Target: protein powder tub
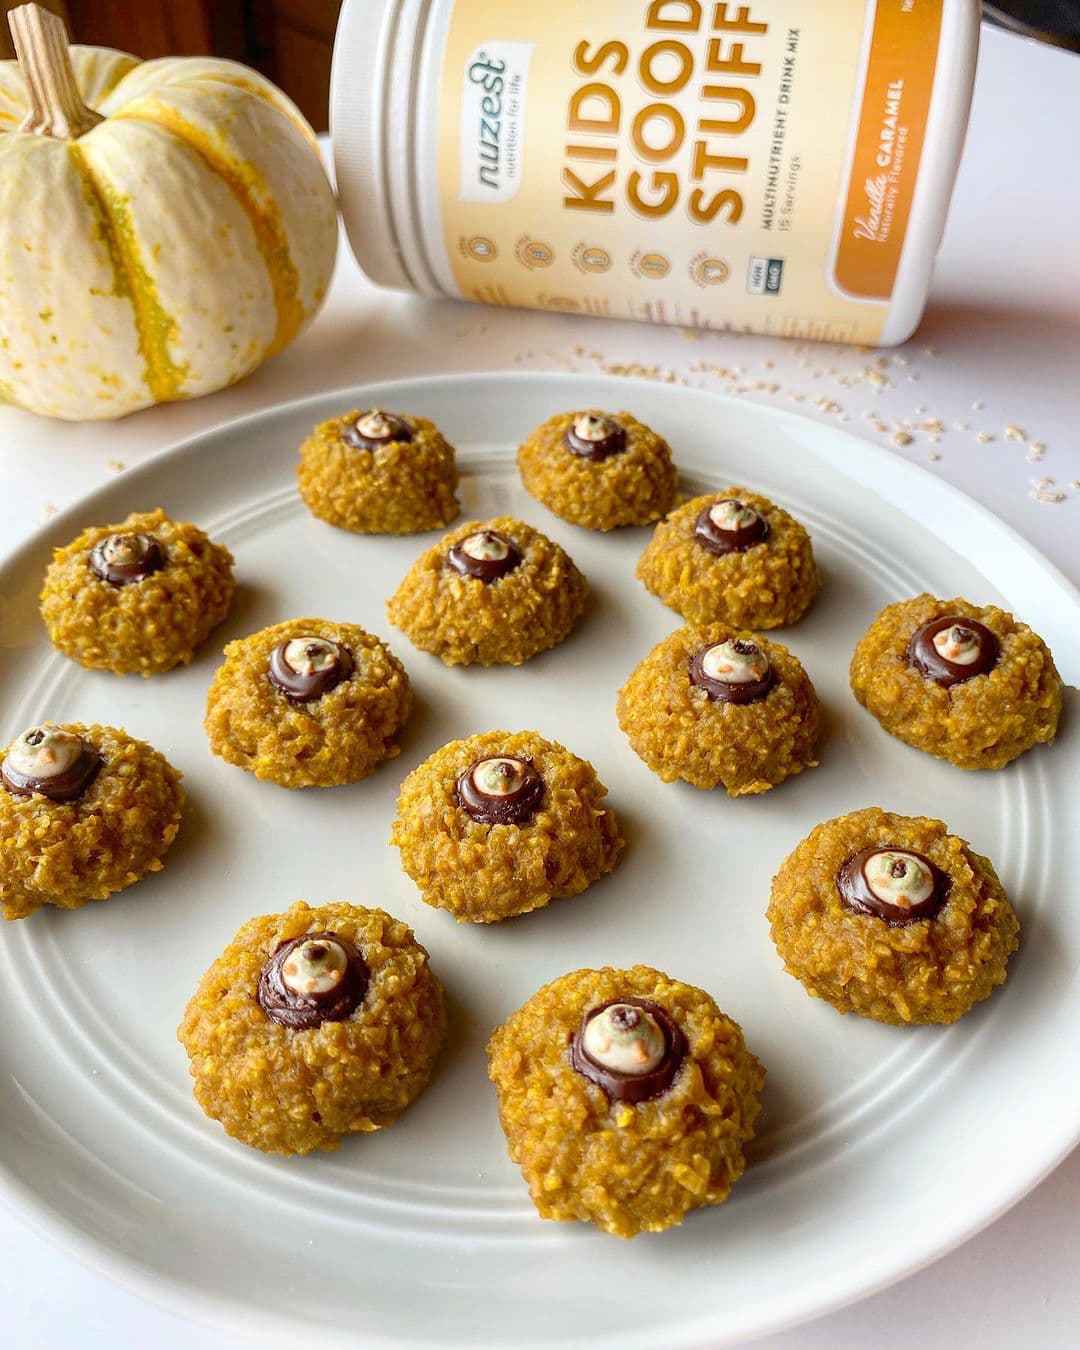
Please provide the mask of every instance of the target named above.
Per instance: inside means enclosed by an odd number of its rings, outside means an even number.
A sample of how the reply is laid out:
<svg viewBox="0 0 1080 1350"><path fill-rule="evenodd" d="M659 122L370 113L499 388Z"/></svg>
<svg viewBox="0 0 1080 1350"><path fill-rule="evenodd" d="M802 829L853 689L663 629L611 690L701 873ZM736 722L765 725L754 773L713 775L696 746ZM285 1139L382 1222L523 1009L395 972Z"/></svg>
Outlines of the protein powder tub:
<svg viewBox="0 0 1080 1350"><path fill-rule="evenodd" d="M332 124L340 204L353 250L366 275L381 285L496 304L884 346L906 340L922 315L968 116L978 37L978 0L751 0L747 4L692 0L549 0L540 5L492 0L345 0L338 31L332 85Z"/></svg>

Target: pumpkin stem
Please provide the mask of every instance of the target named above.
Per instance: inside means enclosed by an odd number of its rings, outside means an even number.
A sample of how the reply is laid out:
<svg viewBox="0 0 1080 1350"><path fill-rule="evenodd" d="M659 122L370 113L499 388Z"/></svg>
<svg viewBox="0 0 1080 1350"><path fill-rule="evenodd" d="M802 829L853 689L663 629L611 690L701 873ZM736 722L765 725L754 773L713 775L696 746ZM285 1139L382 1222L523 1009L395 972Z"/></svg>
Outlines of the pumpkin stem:
<svg viewBox="0 0 1080 1350"><path fill-rule="evenodd" d="M18 62L25 80L29 110L20 127L21 131L62 139L76 139L105 119L83 103L71 61L65 25L60 17L33 2L11 9L8 18Z"/></svg>

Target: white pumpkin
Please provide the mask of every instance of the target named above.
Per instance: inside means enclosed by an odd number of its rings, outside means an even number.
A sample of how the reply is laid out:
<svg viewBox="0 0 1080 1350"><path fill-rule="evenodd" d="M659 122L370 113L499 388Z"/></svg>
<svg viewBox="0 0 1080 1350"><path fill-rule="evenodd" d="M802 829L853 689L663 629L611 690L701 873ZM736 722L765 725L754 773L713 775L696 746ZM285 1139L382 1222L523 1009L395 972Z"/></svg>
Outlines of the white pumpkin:
<svg viewBox="0 0 1080 1350"><path fill-rule="evenodd" d="M49 416L78 420L117 417L151 404L193 397L230 385L286 345L316 313L328 286L338 245L335 203L311 129L294 105L270 82L241 64L210 58L169 58L147 62L107 49L68 47L62 22L33 4L11 14L19 61L0 62L0 399Z"/></svg>

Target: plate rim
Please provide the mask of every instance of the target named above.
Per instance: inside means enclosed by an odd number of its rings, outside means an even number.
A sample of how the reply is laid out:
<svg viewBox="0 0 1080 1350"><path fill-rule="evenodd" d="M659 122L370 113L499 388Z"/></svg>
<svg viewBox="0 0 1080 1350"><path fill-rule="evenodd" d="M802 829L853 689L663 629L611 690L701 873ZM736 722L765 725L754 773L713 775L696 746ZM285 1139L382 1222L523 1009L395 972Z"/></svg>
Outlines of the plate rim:
<svg viewBox="0 0 1080 1350"><path fill-rule="evenodd" d="M833 427L806 414L699 387L670 385L639 377L542 370L494 369L425 374L350 384L257 408L172 441L123 474L83 494L9 550L0 547L0 590L43 549L83 528L80 518L98 502L131 485L147 484L166 460L197 459L208 444L255 424L335 402L351 404L371 398L409 397L413 390L505 383L551 385L567 392L584 385L627 391L623 401L632 403L635 394L692 399L741 410L777 423L796 423L861 457L863 465L887 467L889 476L905 478L945 503L961 506L973 519L1007 541L1059 593L1060 601L1080 610L1080 588L1010 524L962 490L925 467L840 427ZM0 1205L93 1273L171 1313L244 1339L256 1334L276 1345L290 1338L298 1328L278 1314L259 1315L248 1303L225 1300L94 1237L56 1205L39 1198L32 1185L11 1171L0 1146ZM809 1322L874 1295L937 1261L990 1226L1022 1200L1067 1158L1080 1141L1080 1102L1073 1122L1059 1131L1059 1142L1010 1194L984 1214L953 1225L919 1256L884 1274L854 1282L852 1288L817 1300L809 1293L800 1304L756 1325L752 1331L717 1332L705 1316L682 1322L670 1346L689 1348L755 1339ZM319 1337L330 1345L384 1347L434 1347L445 1343L427 1336L390 1336L366 1331L361 1339L337 1329L321 1328ZM527 1342L534 1349L565 1346L565 1340Z"/></svg>

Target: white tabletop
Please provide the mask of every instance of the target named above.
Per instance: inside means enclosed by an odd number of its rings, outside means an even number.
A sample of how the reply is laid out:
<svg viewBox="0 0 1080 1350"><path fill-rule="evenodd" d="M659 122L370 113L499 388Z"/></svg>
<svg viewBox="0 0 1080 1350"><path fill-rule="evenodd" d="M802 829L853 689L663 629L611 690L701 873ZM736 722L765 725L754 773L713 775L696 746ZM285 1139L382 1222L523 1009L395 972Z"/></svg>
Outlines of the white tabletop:
<svg viewBox="0 0 1080 1350"><path fill-rule="evenodd" d="M0 555L53 513L118 472L188 434L283 400L365 381L426 372L504 367L607 371L703 385L801 409L921 462L990 507L1080 583L1080 187L1068 135L1080 122L1080 59L991 31L985 35L968 143L925 323L906 347L881 353L498 310L396 296L367 286L344 247L331 295L314 327L287 352L238 387L192 404L161 408L113 424L65 425L0 408ZM1025 1343L1046 1350L1075 1345L1080 1306L1075 1254L1080 1250L1080 1153L1076 1153L1022 1203L961 1249L902 1283L841 1312L759 1343L780 1350L873 1346L877 1350L978 1345L985 1350ZM111 1350L218 1350L243 1343L186 1322L115 1287L40 1240L23 1220L0 1211L0 1303L5 1344Z"/></svg>

